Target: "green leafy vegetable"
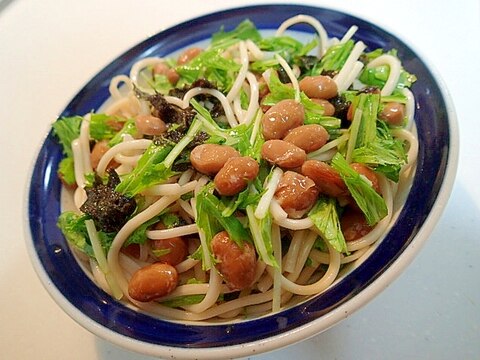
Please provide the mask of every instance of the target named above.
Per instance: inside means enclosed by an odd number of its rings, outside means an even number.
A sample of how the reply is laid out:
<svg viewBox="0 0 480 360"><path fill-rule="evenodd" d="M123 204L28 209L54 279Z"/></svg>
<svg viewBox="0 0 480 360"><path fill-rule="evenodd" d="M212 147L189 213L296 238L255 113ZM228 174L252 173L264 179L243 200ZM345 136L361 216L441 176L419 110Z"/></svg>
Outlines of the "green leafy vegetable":
<svg viewBox="0 0 480 360"><path fill-rule="evenodd" d="M203 294L196 294L192 295L187 295L176 297L172 299L161 302L162 305L175 308L182 307L189 305L193 305L199 303L204 299L205 295ZM201 284L204 283L194 278L187 280L187 284ZM225 296L221 293L216 301L223 301Z"/></svg>
<svg viewBox="0 0 480 360"><path fill-rule="evenodd" d="M125 122L125 120L117 117L113 117L105 114L95 114L90 115L90 123L89 130L91 138L97 141L104 140L109 140L113 138L117 134L118 130L114 124L118 122L121 123Z"/></svg>
<svg viewBox="0 0 480 360"><path fill-rule="evenodd" d="M71 117L62 117L52 124L54 134L57 136L61 145L65 156L59 164L58 174L66 184L71 185L75 184L75 179L73 155L71 145L72 141L78 138L80 134L80 128L83 118L79 116L75 116Z"/></svg>
<svg viewBox="0 0 480 360"><path fill-rule="evenodd" d="M377 133L375 140L364 146L354 149L352 153L352 162L363 163L374 169L378 172L384 174L385 176L393 181L398 182L401 168L406 164L407 160L406 152L402 142L393 138L389 131L388 126L383 122L378 122Z"/></svg>
<svg viewBox="0 0 480 360"><path fill-rule="evenodd" d="M277 262L273 253L272 232L272 218L270 212L267 212L267 214L264 218L260 220L256 218L254 214L255 210L254 205L250 205L246 207L246 211L249 223L250 230L254 241L255 247L259 256L266 264L276 268L280 267Z"/></svg>
<svg viewBox="0 0 480 360"><path fill-rule="evenodd" d="M347 253L347 248L346 243L340 224L339 217L337 211L337 201L333 198L321 196L317 201L312 209L309 211L308 216L312 221L323 239L329 243L337 252Z"/></svg>
<svg viewBox="0 0 480 360"><path fill-rule="evenodd" d="M74 170L74 162L73 157L65 157L60 161L59 165L58 172L65 183L69 185L73 185L76 182Z"/></svg>
<svg viewBox="0 0 480 360"><path fill-rule="evenodd" d="M112 147L122 142L123 140L124 135L129 135L133 136L137 134L137 129L135 124L135 120L131 119L128 119L124 124L121 130L116 133L111 139L108 144L109 147Z"/></svg>
<svg viewBox="0 0 480 360"><path fill-rule="evenodd" d="M207 225L208 232L212 237L218 232L218 224L229 234L229 236L232 240L240 246L243 246L243 241L251 241L248 233L239 220L234 215L227 216L223 216L224 207L220 200L210 193L207 186L204 191L201 192L202 196L197 196L197 214L200 214L200 211L205 211L209 214L207 216L215 219L214 225ZM210 235L207 240L211 240ZM208 223L212 224L211 219ZM202 227L204 231L206 230Z"/></svg>
<svg viewBox="0 0 480 360"><path fill-rule="evenodd" d="M144 244L148 239L146 233L149 227L159 221L159 217L154 217L141 225L132 232L125 242L123 246L125 247L130 245L133 244Z"/></svg>
<svg viewBox="0 0 480 360"><path fill-rule="evenodd" d="M151 186L159 183L173 175L173 172L162 163L173 148L173 145L157 145L153 142L140 158L137 165L131 173L126 176L116 188L115 190L123 194L128 197L132 197Z"/></svg>
<svg viewBox="0 0 480 360"><path fill-rule="evenodd" d="M239 125L232 129L224 129L219 126L212 117L208 110L195 100L192 98L191 103L192 107L197 111L200 116L198 119L202 124L202 130L206 132L210 137L208 141L210 143L216 143L231 146L235 148L244 156L248 154L251 150L250 142L249 138L253 128L253 122L249 125L243 124Z"/></svg>
<svg viewBox="0 0 480 360"><path fill-rule="evenodd" d="M168 300L161 302L161 304L168 307L175 308L183 307L188 305L192 305L200 303L205 297L205 295L203 294L195 294L191 295L187 295L176 297L170 300Z"/></svg>
<svg viewBox="0 0 480 360"><path fill-rule="evenodd" d="M359 80L363 83L367 85L376 86L382 88L387 80L390 72L390 68L386 65L382 65L377 67L365 68L360 75ZM417 80L416 76L407 72L403 67L400 73L400 77L396 86L397 89L405 88L411 87L413 83ZM364 55L363 57L367 63L380 56L384 54L383 49L377 49L373 51ZM393 56L397 57L397 52L395 48L385 53Z"/></svg>
<svg viewBox="0 0 480 360"><path fill-rule="evenodd" d="M194 119L186 135L174 146L169 142L165 141L158 144L154 142L149 146L139 160L137 165L131 173L126 176L116 188L116 190L128 197L132 197L149 187L163 182L175 174L172 170L172 166L185 148L194 138L199 131L202 124L198 119Z"/></svg>
<svg viewBox="0 0 480 360"><path fill-rule="evenodd" d="M223 56L224 48L212 48L202 52L186 64L174 67L176 71L181 77L177 86L178 87L191 84L196 80L202 78L206 79L217 86L220 91L228 91L233 83L240 68L239 64L232 60L228 59Z"/></svg>
<svg viewBox="0 0 480 360"><path fill-rule="evenodd" d="M388 214L388 210L384 200L363 177L349 166L347 162L341 154L337 153L332 159L331 164L335 170L339 173L357 204L364 214L369 225L372 226L382 219Z"/></svg>
<svg viewBox="0 0 480 360"><path fill-rule="evenodd" d="M223 197L222 202L225 207L222 212L222 215L227 217L232 215L237 209L245 210L248 205L257 204L261 197L263 193L252 193L248 187L238 194L234 196L230 197Z"/></svg>
<svg viewBox="0 0 480 360"><path fill-rule="evenodd" d="M58 138L63 148L63 153L68 157L73 157L73 153L71 147L71 142L80 136L80 128L83 118L79 116L75 116L71 117L65 117L61 118L54 122L52 126L55 134Z"/></svg>
<svg viewBox="0 0 480 360"><path fill-rule="evenodd" d="M58 218L57 225L62 232L68 242L76 248L90 257L95 258L92 246L88 234L85 222L89 217L86 215L81 215L71 211L67 211L62 213ZM100 231L98 231L99 240L105 253L108 251L115 235L114 233L107 233Z"/></svg>
<svg viewBox="0 0 480 360"><path fill-rule="evenodd" d="M406 162L406 154L402 142L394 139L391 134L387 125L383 121L378 121L377 116L380 105L380 95L376 94L361 94L353 98L353 105L355 109L355 115L349 130L350 136L347 147L346 158L348 162L356 162L365 164L379 172L383 173L390 179L394 181L398 181L400 169Z"/></svg>
<svg viewBox="0 0 480 360"><path fill-rule="evenodd" d="M245 40L249 39L255 42L260 41L262 37L260 33L257 29L254 23L247 19L243 21L234 29L230 31L226 32L223 26L220 30L212 35L212 42L211 40L212 47L220 47L224 48L231 45L240 40Z"/></svg>
<svg viewBox="0 0 480 360"><path fill-rule="evenodd" d="M349 40L344 43L337 44L330 47L322 58L320 62L312 70L310 75L314 76L317 75L321 75L323 71L338 71L342 68L351 52L354 46L354 40Z"/></svg>

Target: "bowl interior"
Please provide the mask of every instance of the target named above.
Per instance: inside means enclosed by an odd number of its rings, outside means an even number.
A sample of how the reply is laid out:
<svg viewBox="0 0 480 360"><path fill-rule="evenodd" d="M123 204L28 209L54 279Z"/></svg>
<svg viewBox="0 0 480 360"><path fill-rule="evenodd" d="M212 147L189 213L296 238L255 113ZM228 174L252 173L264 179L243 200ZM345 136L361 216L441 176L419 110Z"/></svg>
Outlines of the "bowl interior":
<svg viewBox="0 0 480 360"><path fill-rule="evenodd" d="M396 48L404 67L419 78L412 89L417 102L415 119L420 146L416 173L409 196L397 220L386 237L366 260L343 279L323 293L301 304L272 315L230 324L196 326L158 319L136 311L116 301L92 283L79 266L56 224L60 209L61 184L56 175L58 164L62 157L62 149L50 132L43 143L34 166L28 197L28 213L31 235L31 245L38 264L37 270L43 274L44 283L55 290L51 292L56 298L60 297L84 315L88 321L114 333L150 344L184 348L209 348L248 343L271 337L300 327L312 321L322 322L322 317L362 292L394 262L401 256L420 230L436 201L444 179L449 160L451 135L447 107L439 85L427 66L412 49L395 36L368 22L333 10L295 5L267 5L235 9L208 15L186 22L164 31L146 40L120 56L88 82L63 111L62 116L86 113L99 107L109 97L108 88L110 78L118 74L127 73L132 64L140 58L148 56L164 56L188 45L208 38L223 25L228 30L248 17L261 29L275 29L283 20L298 14L307 14L316 17L322 22L330 37L341 37L351 25L357 25L359 29L354 38L364 41L370 51L380 47L387 49ZM308 26L299 25L292 28L299 31L312 32ZM318 330L324 330L320 324Z"/></svg>

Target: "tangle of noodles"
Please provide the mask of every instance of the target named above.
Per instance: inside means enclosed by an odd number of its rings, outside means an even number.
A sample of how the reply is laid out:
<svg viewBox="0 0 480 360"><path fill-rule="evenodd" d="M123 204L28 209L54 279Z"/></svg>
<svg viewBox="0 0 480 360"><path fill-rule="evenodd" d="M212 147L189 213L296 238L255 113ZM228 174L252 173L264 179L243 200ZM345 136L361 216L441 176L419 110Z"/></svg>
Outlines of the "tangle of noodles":
<svg viewBox="0 0 480 360"><path fill-rule="evenodd" d="M399 82L415 78L407 73L394 51L369 49L363 42L355 40L357 26L351 26L340 39L330 39L320 21L310 16L299 15L285 21L271 38L231 38L223 43L221 38L183 63L173 58L149 57L134 63L129 74L113 77L109 88L111 96L101 111L59 121L76 121L75 136L70 135L66 151L72 159L70 185L77 188L72 193L75 211L64 211L59 221L60 227L99 287L113 296L155 316L188 321L228 321L275 312L324 291L336 281L340 281L355 264L364 260L384 238L406 198L415 167L418 148L414 120L415 99L409 84ZM291 145L305 153L305 159L295 166L288 166L265 155L266 127L271 119L264 113L287 98L303 109L305 122L288 130L305 125L322 127L329 138L311 151L301 147L304 141L318 141L309 134ZM305 69L296 54L270 46L279 37L298 35L285 32L295 23L308 23L317 33L309 49L318 47L315 66ZM141 301L129 288L136 275L151 268L155 264L164 264L177 275L172 289L150 299ZM115 202L133 201L134 206L114 231L106 230L97 212L109 207L96 198L93 211L86 207L95 191L115 193ZM350 110L326 116L327 107L308 97L300 81L306 76L327 76L331 77L337 89L335 99L322 99ZM247 157L256 162L260 170L252 177L238 175L245 185L233 194L222 194L216 180L232 161ZM212 144L235 149L215 171L203 170L190 155L199 147ZM389 124L381 113L387 101L403 104L403 126ZM226 233L230 251L243 254L233 261L211 246L220 233ZM317 178L304 170L305 160L327 167L335 174ZM362 187L363 194L375 200L375 205L363 205L355 196L355 186ZM236 286L227 267L234 270L233 278L252 277L246 286ZM178 242L184 244L184 252L178 261L166 260L178 250ZM368 206L377 206L382 215L370 222ZM252 262L242 268L249 247L254 250ZM305 206L303 196L308 189L314 189L312 200ZM346 220L351 213L360 216L350 229ZM292 205L286 205L285 188L293 191ZM293 174L298 177L298 189L286 179ZM337 62L327 60L344 50L349 49ZM389 155L378 161L378 145ZM343 189L340 193L328 192L335 184ZM357 170L351 163L360 163L368 172ZM285 144L284 135L273 139ZM350 170L341 168L341 158ZM219 153L210 153L210 157L217 159ZM167 281L159 275L157 281Z"/></svg>

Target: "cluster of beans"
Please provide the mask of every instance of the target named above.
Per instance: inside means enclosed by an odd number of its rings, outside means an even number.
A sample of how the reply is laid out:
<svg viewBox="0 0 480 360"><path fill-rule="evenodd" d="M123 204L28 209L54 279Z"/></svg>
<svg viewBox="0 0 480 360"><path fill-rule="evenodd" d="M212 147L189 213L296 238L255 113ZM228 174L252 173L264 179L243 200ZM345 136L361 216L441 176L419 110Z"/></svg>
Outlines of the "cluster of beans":
<svg viewBox="0 0 480 360"><path fill-rule="evenodd" d="M305 113L303 105L290 98L279 102L267 110L262 119L262 130L265 142L261 150L262 158L272 165L282 168L284 172L275 192L275 198L290 217L302 217L317 200L319 193L345 200L348 205L342 217L342 228L347 242L366 235L372 229L366 223L363 215L351 200L345 184L337 172L326 162L315 160L307 160L307 154L324 146L329 139L329 133L319 124L304 125ZM218 193L225 196L233 196L245 189L250 181L257 177L260 165L252 158L241 154L231 146L212 144L202 144L191 150L190 161L195 170L212 177ZM158 258L156 262L137 271L132 277L129 283L129 296L139 301L150 301L168 294L174 290L178 282L178 276L175 266L188 256L186 240L179 238L151 241L151 247L156 250L168 249L169 253ZM227 232L223 231L214 236L211 242L211 250L217 261L215 266L229 287L234 290L239 290L249 287L254 280L257 257L254 247L246 241L241 248L230 238ZM335 112L335 108L329 100L335 98L338 94L336 83L329 76L306 76L299 82L300 90L315 102L323 106L325 116L332 116ZM139 133L145 135L160 135L166 131L166 124L160 118L150 115L138 115L135 120ZM397 103L387 103L380 117L392 125L400 125L404 117L404 105ZM371 181L373 187L379 192L378 178L374 172L362 164L351 164L352 168ZM163 63L154 68L155 73L165 75L173 85L178 81L178 74ZM194 48L188 50L178 58L178 64L185 64L200 53L200 49Z"/></svg>

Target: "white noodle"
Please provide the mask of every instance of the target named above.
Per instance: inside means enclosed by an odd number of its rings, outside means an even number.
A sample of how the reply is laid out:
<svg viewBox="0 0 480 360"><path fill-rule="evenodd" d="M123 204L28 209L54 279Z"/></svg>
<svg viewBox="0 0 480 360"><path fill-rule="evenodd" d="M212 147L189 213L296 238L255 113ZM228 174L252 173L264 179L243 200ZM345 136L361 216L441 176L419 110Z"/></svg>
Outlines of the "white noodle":
<svg viewBox="0 0 480 360"><path fill-rule="evenodd" d="M309 231L308 230L308 235L303 239L303 243L297 256L296 261L295 270L294 268L293 275L294 273L296 278L300 273L303 268L313 246L318 236L315 232Z"/></svg>
<svg viewBox="0 0 480 360"><path fill-rule="evenodd" d="M350 88L357 78L365 65L361 61L356 61L353 66L350 72L347 76L342 85L342 91L347 90Z"/></svg>
<svg viewBox="0 0 480 360"><path fill-rule="evenodd" d="M73 155L74 163L74 171L76 183L78 187L82 188L84 187L86 182L85 175L83 157L82 151L79 139L76 139L72 141L71 146Z"/></svg>
<svg viewBox="0 0 480 360"><path fill-rule="evenodd" d="M147 237L151 239L168 239L168 238L184 236L198 233L198 228L196 224L188 225L160 230L150 230L146 232Z"/></svg>
<svg viewBox="0 0 480 360"><path fill-rule="evenodd" d="M185 211L191 218L195 218L195 214L193 210L191 204L186 201L182 199L178 199L177 202L179 204L183 211Z"/></svg>
<svg viewBox="0 0 480 360"><path fill-rule="evenodd" d="M201 262L199 261L191 258L187 258L187 259L176 265L175 268L176 268L178 273L182 273L187 271L191 269Z"/></svg>
<svg viewBox="0 0 480 360"><path fill-rule="evenodd" d="M91 114L85 115L83 119L81 124L79 140L80 144L80 148L82 152L83 170L86 175L93 172L90 159L90 135L89 131Z"/></svg>
<svg viewBox="0 0 480 360"><path fill-rule="evenodd" d="M300 102L300 90L299 83L295 75L290 67L286 61L280 55L276 54L276 56L275 56L279 63L285 71L290 80L291 83L295 93L295 100L296 102Z"/></svg>
<svg viewBox="0 0 480 360"><path fill-rule="evenodd" d="M100 176L104 176L107 166L110 162L115 156L117 154L130 150L144 150L148 148L153 141L145 139L141 139L139 140L134 140L120 143L114 146L107 151L101 158L97 167L97 172Z"/></svg>
<svg viewBox="0 0 480 360"><path fill-rule="evenodd" d="M383 54L371 61L367 64L367 68L371 68L380 66L385 65L389 66L389 70L390 69L388 78L384 86L381 91L381 96L387 96L391 95L397 84L400 76L401 68L401 64L398 58L394 56L386 54Z"/></svg>
<svg viewBox="0 0 480 360"><path fill-rule="evenodd" d="M347 79L350 80L349 76L356 64L358 59L363 52L365 50L366 46L363 42L359 41L354 46L345 63L340 71L334 78L334 80L337 84L338 92L342 92L347 90L353 79L351 80L350 84L347 84ZM360 63L362 66L364 65Z"/></svg>
<svg viewBox="0 0 480 360"><path fill-rule="evenodd" d="M226 97L219 91L215 89L195 87L191 89L184 95L183 99L179 101L179 99L171 96L165 96L165 99L169 102L174 104L184 109L188 107L191 99L196 96L202 94L207 94L215 97L219 100L223 107L225 112L226 117L228 122L231 127L238 125L238 122L234 115L233 111Z"/></svg>
<svg viewBox="0 0 480 360"><path fill-rule="evenodd" d="M142 87L139 83L139 76L142 70L147 67L156 65L163 62L163 59L158 57L149 57L141 60L135 63L132 67L130 71L130 78L132 82L136 87L145 92L150 94L154 94L153 88L149 87Z"/></svg>
<svg viewBox="0 0 480 360"><path fill-rule="evenodd" d="M285 272L294 273L299 251L303 243L303 239L306 234L306 230L300 230L295 232L293 236L287 252L284 259L284 264L283 268Z"/></svg>
<svg viewBox="0 0 480 360"><path fill-rule="evenodd" d="M119 153L114 156L114 160L118 163L124 165L129 165L133 166L133 167L137 165L138 161L141 157L141 155L135 155L129 156Z"/></svg>
<svg viewBox="0 0 480 360"><path fill-rule="evenodd" d="M340 268L340 254L331 247L331 245L327 244L328 248L329 248L330 260L328 268L325 274L321 279L314 283L309 285L300 285L293 282L282 275L282 288L292 293L300 295L308 295L319 294L331 285L336 278ZM271 274L271 271L268 267L267 269Z"/></svg>
<svg viewBox="0 0 480 360"><path fill-rule="evenodd" d="M273 277L272 312L279 312L281 304L282 276L282 250L280 233L280 229L278 225L274 224L272 227L272 243L275 259L278 265L278 268L273 269L274 273Z"/></svg>
<svg viewBox="0 0 480 360"><path fill-rule="evenodd" d="M249 61L246 45L244 41L240 41L238 44L239 47L241 68L231 88L226 97L230 103L237 95L239 93L248 71Z"/></svg>
<svg viewBox="0 0 480 360"><path fill-rule="evenodd" d="M86 201L87 197L86 193L83 187L77 186L77 187L74 192L74 203L77 209L79 210L82 204Z"/></svg>
<svg viewBox="0 0 480 360"><path fill-rule="evenodd" d="M125 97L126 94L122 94L120 91L120 83L124 83L127 88L128 92L133 91L134 87L131 80L128 76L124 75L120 75L113 77L111 81L110 82L109 91L111 95L111 97L115 100L119 100Z"/></svg>
<svg viewBox="0 0 480 360"><path fill-rule="evenodd" d="M409 143L409 147L407 155L408 162L402 169L402 173L411 167L411 166L415 164L418 155L418 151L419 145L417 137L409 131L405 129L392 129L392 135L396 138L407 141Z"/></svg>
<svg viewBox="0 0 480 360"><path fill-rule="evenodd" d="M204 298L200 303L192 305L186 306L185 305L185 309L194 313L201 313L206 311L210 308L216 303L221 290L221 285L222 281L220 276L216 270L214 266L210 270L210 276L208 290Z"/></svg>
<svg viewBox="0 0 480 360"><path fill-rule="evenodd" d="M319 36L320 40L319 49L319 55L320 57L324 55L326 51L327 47L328 37L326 32L322 24L318 20L311 16L305 15L298 15L284 21L277 30L275 35L280 36L284 33L286 29L295 24L300 23L306 23L314 27Z"/></svg>
<svg viewBox="0 0 480 360"><path fill-rule="evenodd" d="M194 173L194 171L193 169L189 169L182 173L182 174L178 180L178 184L182 186L189 182Z"/></svg>
<svg viewBox="0 0 480 360"><path fill-rule="evenodd" d="M411 130L413 124L415 112L415 101L413 93L407 88L403 88L402 91L403 95L407 98L407 101L405 105L405 114L407 119L407 123L405 126L406 129Z"/></svg>
<svg viewBox="0 0 480 360"><path fill-rule="evenodd" d="M257 112L259 107L259 86L255 76L252 73L248 72L246 76L250 86L250 91L249 104L246 112L243 119L242 123L249 125L252 120Z"/></svg>
<svg viewBox="0 0 480 360"><path fill-rule="evenodd" d="M283 174L283 171L278 167L273 170L270 180L264 185L267 190L262 196L260 200L254 213L256 218L263 219L266 215L278 185Z"/></svg>
<svg viewBox="0 0 480 360"><path fill-rule="evenodd" d="M262 50L258 48L258 46L251 40L249 39L245 41L247 48L250 54L249 57L250 61L254 61L263 60L264 58L264 54Z"/></svg>
<svg viewBox="0 0 480 360"><path fill-rule="evenodd" d="M143 193L144 195L155 196L159 196L174 195L183 194L194 190L197 184L197 180L193 180L183 185L179 185L179 183L154 185L147 189Z"/></svg>
<svg viewBox="0 0 480 360"><path fill-rule="evenodd" d="M241 99L240 94L233 99L232 107L235 115L235 116L240 124L243 123L244 116L245 112L242 108L241 103Z"/></svg>
<svg viewBox="0 0 480 360"><path fill-rule="evenodd" d="M352 38L355 33L358 29L359 28L355 25L354 25L350 27L348 31L347 31L339 42L341 43L345 43Z"/></svg>

